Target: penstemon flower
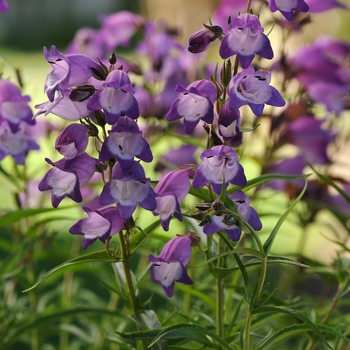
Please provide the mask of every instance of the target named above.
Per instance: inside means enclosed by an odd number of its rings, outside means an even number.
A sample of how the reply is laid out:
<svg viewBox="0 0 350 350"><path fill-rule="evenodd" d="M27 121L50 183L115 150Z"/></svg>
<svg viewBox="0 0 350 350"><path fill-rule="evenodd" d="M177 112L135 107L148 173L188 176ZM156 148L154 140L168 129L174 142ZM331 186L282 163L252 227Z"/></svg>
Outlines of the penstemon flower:
<svg viewBox="0 0 350 350"><path fill-rule="evenodd" d="M9 7L6 1L4 0L0 0L0 12L7 12L9 9Z"/></svg>
<svg viewBox="0 0 350 350"><path fill-rule="evenodd" d="M230 83L229 98L229 108L232 110L236 110L244 105L249 105L254 114L258 116L262 114L265 104L280 107L285 105L285 101L276 88L269 85L271 80L271 73L267 71L257 71L251 66L248 68L243 70L233 77Z"/></svg>
<svg viewBox="0 0 350 350"><path fill-rule="evenodd" d="M270 8L272 12L280 11L283 16L288 20L293 20L294 16L293 11L304 12L308 12L309 8L308 4L303 0L268 0Z"/></svg>
<svg viewBox="0 0 350 350"><path fill-rule="evenodd" d="M267 59L273 59L273 53L270 42L266 35L263 33L263 29L258 18L254 15L250 14L243 14L236 18L229 24L228 31L224 36L221 43L219 52L221 57L225 59L237 54L240 64L244 68L248 68L256 54Z"/></svg>

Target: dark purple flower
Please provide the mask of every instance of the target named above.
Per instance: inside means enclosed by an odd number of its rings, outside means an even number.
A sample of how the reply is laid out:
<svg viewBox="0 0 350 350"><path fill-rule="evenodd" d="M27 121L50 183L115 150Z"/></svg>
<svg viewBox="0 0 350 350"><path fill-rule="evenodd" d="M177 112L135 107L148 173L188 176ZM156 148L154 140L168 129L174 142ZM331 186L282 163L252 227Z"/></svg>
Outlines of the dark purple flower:
<svg viewBox="0 0 350 350"><path fill-rule="evenodd" d="M188 51L192 53L200 53L206 50L210 44L218 38L223 34L223 29L219 26L209 26L204 24L205 29L198 31L190 36L188 40Z"/></svg>
<svg viewBox="0 0 350 350"><path fill-rule="evenodd" d="M91 111L103 109L105 113L106 122L109 124L114 124L121 115L126 115L132 119L137 119L140 115L137 101L134 96L134 89L127 73L121 70L115 70L108 74L108 75L102 89L97 91L88 101L88 107Z"/></svg>
<svg viewBox="0 0 350 350"><path fill-rule="evenodd" d="M153 213L160 216L161 223L164 230L168 231L171 218L173 215L180 221L182 221L182 217L179 203L183 200L188 193L190 188L190 184L188 174L190 170L186 169L184 170L175 170L168 173L159 181L154 190L156 194L156 198L157 206Z"/></svg>
<svg viewBox="0 0 350 350"><path fill-rule="evenodd" d="M189 85L186 90L181 84L176 85L176 91L180 96L172 103L171 108L165 118L169 121L178 120L176 119L184 118L184 126L186 133L191 134L195 127L199 122L200 119L209 124L213 122L214 114L214 109L213 104L216 99L217 94L215 85L209 81L205 80L198 80Z"/></svg>
<svg viewBox="0 0 350 350"><path fill-rule="evenodd" d="M225 188L230 183L242 186L246 185L246 179L243 168L239 162L236 152L231 148L227 146L215 146L210 149L205 150L201 155L202 162L196 170L192 185L196 189L200 189L206 184L212 184L215 193L220 194L222 189L224 178L225 180Z"/></svg>
<svg viewBox="0 0 350 350"><path fill-rule="evenodd" d="M216 216L211 217L211 222L204 225L203 232L208 235L224 230L233 241L238 241L241 235L241 228L237 226L238 222L236 218L231 215L227 214L228 215ZM231 194L226 195L234 202L237 207L238 212L241 216L254 230L258 231L262 229L262 224L257 213L253 207L249 206L250 200L248 196L241 190L237 190Z"/></svg>
<svg viewBox="0 0 350 350"><path fill-rule="evenodd" d="M167 297L172 297L174 292L174 281L189 285L194 283L188 275L185 267L191 258L192 250L192 246L198 243L197 239L191 235L186 235L184 236L178 236L168 241L162 250L158 258L152 255L148 255L148 260L152 262L150 273L151 279L153 283L160 283Z"/></svg>
<svg viewBox="0 0 350 350"><path fill-rule="evenodd" d="M242 68L248 68L256 54L267 59L273 59L273 53L270 42L266 35L263 33L263 29L258 18L254 15L246 13L239 16L231 22L228 28L228 33L224 35L223 39L222 39L219 51L221 57L225 59L233 55L237 54Z"/></svg>
<svg viewBox="0 0 350 350"><path fill-rule="evenodd" d="M304 12L308 12L309 8L308 4L303 0L268 0L270 8L272 12L280 11L285 18L290 21L294 19L293 11Z"/></svg>
<svg viewBox="0 0 350 350"><path fill-rule="evenodd" d="M4 0L0 0L0 12L7 12L9 9L9 7L6 1Z"/></svg>
<svg viewBox="0 0 350 350"><path fill-rule="evenodd" d="M241 142L242 140L242 132L240 132L240 123L241 119L239 110L233 110L229 109L229 102L225 102L221 108L219 113L218 126L219 133L225 141L229 140Z"/></svg>
<svg viewBox="0 0 350 350"><path fill-rule="evenodd" d="M116 157L123 171L127 171L131 167L134 157L134 156L146 162L150 162L154 159L148 143L142 136L137 123L133 120L125 116L119 118L107 137L102 146L99 159L103 161Z"/></svg>
<svg viewBox="0 0 350 350"><path fill-rule="evenodd" d="M36 117L42 114L47 115L50 113L54 114L66 120L75 121L87 117L91 116L93 113L87 108L88 100L85 100L81 102L77 102L70 99L71 88L65 90L58 90L53 101L49 101L36 105L35 104L35 108L40 110L33 116Z"/></svg>
<svg viewBox="0 0 350 350"><path fill-rule="evenodd" d="M55 143L55 147L57 151L61 154L67 159L71 159L84 152L88 144L88 138L89 138L87 130L85 125L79 124L70 124L63 130L57 138Z"/></svg>
<svg viewBox="0 0 350 350"><path fill-rule="evenodd" d="M70 87L80 85L86 83L89 78L94 75L93 69L100 70L100 65L89 57L81 54L69 54L65 55L58 51L56 47L52 45L49 52L45 46L44 49L44 54L45 58L50 64L52 68L51 72L47 76L44 87L45 92L51 102L54 100L54 96L57 89L64 90Z"/></svg>
<svg viewBox="0 0 350 350"><path fill-rule="evenodd" d="M305 0L309 7L309 12L312 13L317 13L327 11L332 9L335 8L349 9L349 7L343 3L337 0L321 0L323 1L317 0Z"/></svg>
<svg viewBox="0 0 350 350"><path fill-rule="evenodd" d="M96 160L85 153L83 153L71 160L64 158L54 163L50 160L46 159L47 163L51 164L54 167L48 171L40 182L38 187L40 191L52 190L51 200L52 202L52 206L56 208L65 197L71 198L75 202L82 202L82 196L80 191L80 187L87 183L92 177L95 171Z"/></svg>
<svg viewBox="0 0 350 350"><path fill-rule="evenodd" d="M331 162L327 154L327 147L335 139L335 132L331 130L328 130L323 127L324 120L318 120L311 116L305 116L299 118L288 125L286 129L285 133L290 143L298 147L306 159L306 161L312 164L325 164Z"/></svg>
<svg viewBox="0 0 350 350"><path fill-rule="evenodd" d="M119 213L118 208L114 207L106 207L93 210L83 206L83 210L88 214L88 218L81 219L70 228L69 231L72 234L83 235L84 237L82 243L83 248L86 249L88 245L92 244L98 239L104 243L107 238L119 232L123 227L126 220L122 219Z"/></svg>
<svg viewBox="0 0 350 350"><path fill-rule="evenodd" d="M152 211L156 209L157 205L154 192L151 186L149 185L150 179L145 177L145 172L140 164L134 160L130 168L127 172L123 171L119 163L116 163L113 169L112 179L104 185L100 198L101 205L108 205L117 202L121 217L126 220L131 217L138 204L145 209Z"/></svg>
<svg viewBox="0 0 350 350"><path fill-rule="evenodd" d="M249 105L254 114L258 116L262 115L263 109L265 104L280 107L285 105L285 101L280 94L277 89L269 85L271 78L271 73L267 71L257 71L251 66L248 68L243 70L233 77L230 83L229 98L229 108L232 110L236 110L244 105Z"/></svg>
<svg viewBox="0 0 350 350"><path fill-rule="evenodd" d="M101 17L101 29L99 30L99 34L100 40L105 48L106 52L114 51L117 46L125 46L129 44L132 37L138 29L143 25L144 21L141 16L131 12L127 11L120 11L113 14L106 16Z"/></svg>
<svg viewBox="0 0 350 350"><path fill-rule="evenodd" d="M0 124L0 161L8 155L12 155L15 160L17 164L24 164L26 155L28 151L33 150L38 150L39 146L28 134L26 130L29 127L23 123L18 126L18 130L14 133L13 133L9 124L7 121L2 121Z"/></svg>
<svg viewBox="0 0 350 350"><path fill-rule="evenodd" d="M20 88L11 82L7 80L0 79L0 123L3 121L7 121L13 133L16 133L18 129L21 122L24 122L30 125L34 125L36 121L32 119L33 115L32 111L28 105L30 98L29 96L22 96Z"/></svg>

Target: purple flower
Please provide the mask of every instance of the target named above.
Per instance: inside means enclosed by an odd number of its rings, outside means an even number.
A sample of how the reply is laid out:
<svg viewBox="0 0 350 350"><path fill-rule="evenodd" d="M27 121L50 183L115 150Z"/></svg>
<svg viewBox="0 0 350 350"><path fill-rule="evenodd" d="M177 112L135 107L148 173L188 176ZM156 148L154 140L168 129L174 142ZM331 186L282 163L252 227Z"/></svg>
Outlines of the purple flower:
<svg viewBox="0 0 350 350"><path fill-rule="evenodd" d="M151 279L153 283L160 283L167 297L172 297L174 292L174 281L179 282L184 284L191 285L193 282L188 275L185 267L191 258L192 250L192 246L198 243L198 240L194 237L190 235L183 236L178 236L168 241L162 250L158 258L152 255L148 255L148 260L152 262L150 273Z"/></svg>
<svg viewBox="0 0 350 350"><path fill-rule="evenodd" d="M272 12L280 11L285 18L290 21L294 19L293 11L304 12L308 12L309 8L308 4L303 0L268 0L270 8Z"/></svg>
<svg viewBox="0 0 350 350"><path fill-rule="evenodd" d="M120 70L113 70L107 77L102 89L97 91L88 101L88 107L91 111L103 109L105 113L106 122L109 124L114 124L121 115L126 115L132 119L137 119L140 115L137 101L134 96L134 89L127 73Z"/></svg>
<svg viewBox="0 0 350 350"><path fill-rule="evenodd" d="M131 217L138 204L145 209L152 211L156 209L157 205L154 192L151 186L149 185L150 179L145 177L145 172L141 165L134 160L128 172L124 172L120 166L119 162L114 165L112 179L104 185L100 198L101 205L108 205L117 202L121 217L126 220Z"/></svg>
<svg viewBox="0 0 350 350"><path fill-rule="evenodd" d="M142 17L138 15L128 11L119 11L119 12L106 16L102 17L101 20L102 25L99 33L100 39L107 52L113 51L117 46L124 46L128 45L132 37L138 29L143 25L143 21Z"/></svg>
<svg viewBox="0 0 350 350"><path fill-rule="evenodd" d="M305 116L299 118L288 125L285 131L285 136L282 134L282 139L286 137L288 138L289 143L293 144L299 148L306 159L306 161L312 164L325 164L331 162L327 154L327 146L335 139L335 133L331 130L326 130L323 126L325 120L318 120L311 116Z"/></svg>
<svg viewBox="0 0 350 350"><path fill-rule="evenodd" d="M123 171L127 171L131 167L134 157L134 156L146 162L150 162L154 159L148 143L142 136L137 123L133 120L125 116L119 118L107 137L102 146L99 160L104 161L116 157Z"/></svg>
<svg viewBox="0 0 350 350"><path fill-rule="evenodd" d="M192 53L200 53L206 50L210 44L218 38L223 34L223 29L219 26L209 26L204 24L205 29L198 31L190 36L188 40L188 51Z"/></svg>
<svg viewBox="0 0 350 350"><path fill-rule="evenodd" d="M61 154L67 159L71 159L84 152L88 144L88 134L87 130L85 126L81 124L70 124L63 130L57 138L55 143L55 147L57 151Z"/></svg>
<svg viewBox="0 0 350 350"><path fill-rule="evenodd" d="M58 90L53 101L49 101L36 105L35 104L35 108L40 110L34 115L34 118L42 114L47 115L50 113L54 114L66 120L75 121L83 118L88 117L93 114L87 107L88 99L81 102L77 102L70 99L69 97L72 90L70 89L65 90Z"/></svg>
<svg viewBox="0 0 350 350"><path fill-rule="evenodd" d="M308 4L310 13L317 13L327 11L336 8L348 9L348 6L344 4L337 0L321 0L323 1L315 0L306 0L307 5Z"/></svg>
<svg viewBox="0 0 350 350"><path fill-rule="evenodd" d="M241 119L239 110L233 110L229 109L229 103L227 102L223 104L220 110L218 122L218 127L219 133L223 138L226 142L227 140L238 141L239 144L242 140L242 132L240 132L240 123Z"/></svg>
<svg viewBox="0 0 350 350"><path fill-rule="evenodd" d="M173 215L180 221L182 221L182 217L179 203L183 200L188 193L190 188L190 184L188 174L190 170L186 169L184 170L175 170L168 173L159 181L154 190L156 194L156 198L157 206L153 213L160 216L161 223L164 230L167 231L169 230L169 225L171 218Z"/></svg>
<svg viewBox="0 0 350 350"><path fill-rule="evenodd" d="M30 125L35 125L35 120L32 119L33 115L32 111L28 105L30 98L29 96L22 96L20 88L11 82L7 80L0 79L0 123L3 121L7 121L13 133L17 133L20 122L24 122Z"/></svg>
<svg viewBox="0 0 350 350"><path fill-rule="evenodd" d="M7 121L2 121L0 125L0 161L8 155L12 155L15 160L17 164L24 164L26 155L28 151L33 150L39 150L39 145L35 141L31 139L26 130L29 127L25 124L20 124L16 133L12 132L10 125Z"/></svg>
<svg viewBox="0 0 350 350"><path fill-rule="evenodd" d="M241 228L237 226L238 222L237 219L230 215L224 215L220 216L213 216L210 223L205 224L203 228L203 232L208 235L224 230L233 241L238 241L241 235ZM231 194L226 195L236 204L238 212L241 216L254 230L258 231L262 229L262 224L257 213L253 207L249 206L250 200L248 196L241 190L237 190Z"/></svg>
<svg viewBox="0 0 350 350"><path fill-rule="evenodd" d="M285 105L285 101L280 94L277 89L269 85L271 78L271 73L266 71L255 71L251 65L249 68L243 70L233 77L230 83L229 98L229 108L232 110L236 110L244 105L249 105L254 114L258 116L262 115L263 109L265 104L280 107Z"/></svg>
<svg viewBox="0 0 350 350"><path fill-rule="evenodd" d="M267 59L273 59L273 53L270 42L266 35L263 33L263 29L258 18L254 15L245 13L239 16L231 22L228 28L228 33L223 36L219 50L220 56L224 59L236 54L238 55L239 61L242 68L248 68L256 54Z"/></svg>
<svg viewBox="0 0 350 350"><path fill-rule="evenodd" d="M44 87L45 92L51 102L54 100L54 96L57 89L64 90L70 87L80 85L86 83L89 78L94 75L93 69L100 70L100 65L87 56L80 54L69 54L65 55L58 51L56 47L52 45L49 52L45 46L44 49L44 54L45 58L50 64L52 68L51 72L47 76Z"/></svg>
<svg viewBox="0 0 350 350"><path fill-rule="evenodd" d="M7 12L9 9L9 7L6 1L4 0L0 0L0 12Z"/></svg>
<svg viewBox="0 0 350 350"><path fill-rule="evenodd" d="M213 122L214 114L214 109L213 104L216 99L217 94L215 85L209 81L205 80L198 80L189 85L186 90L181 84L176 85L176 92L180 95L172 104L170 110L166 116L166 120L171 121L184 118L184 126L186 133L191 134L195 127L199 122L200 119L209 124Z"/></svg>
<svg viewBox="0 0 350 350"><path fill-rule="evenodd" d="M239 164L237 155L233 149L227 146L215 146L210 149L205 150L201 155L202 162L196 170L192 185L196 189L200 189L206 184L212 184L215 193L220 194L221 192L224 179L225 179L225 188L230 183L242 186L246 185L246 179L243 167Z"/></svg>
<svg viewBox="0 0 350 350"><path fill-rule="evenodd" d="M123 227L126 220L122 219L119 213L118 208L114 207L107 207L94 210L84 207L82 209L88 214L88 218L81 219L70 228L69 231L72 234L83 235L84 237L82 243L83 248L86 249L88 245L92 244L98 239L104 243L107 238L119 232Z"/></svg>
<svg viewBox="0 0 350 350"><path fill-rule="evenodd" d="M85 153L83 153L71 160L63 158L55 163L48 159L45 160L54 167L48 171L38 185L38 189L41 191L52 190L51 200L52 202L52 206L56 208L65 197L71 198L75 202L82 202L82 196L80 191L80 187L87 183L92 177L95 171L96 160Z"/></svg>

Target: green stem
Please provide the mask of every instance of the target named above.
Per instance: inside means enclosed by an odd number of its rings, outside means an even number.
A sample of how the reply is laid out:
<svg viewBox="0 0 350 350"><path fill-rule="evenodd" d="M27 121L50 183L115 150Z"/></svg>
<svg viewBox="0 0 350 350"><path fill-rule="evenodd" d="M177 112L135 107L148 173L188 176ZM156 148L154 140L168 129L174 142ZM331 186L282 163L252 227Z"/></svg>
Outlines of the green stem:
<svg viewBox="0 0 350 350"><path fill-rule="evenodd" d="M248 0L246 10L247 13L250 13L251 5L251 0Z"/></svg>
<svg viewBox="0 0 350 350"><path fill-rule="evenodd" d="M224 278L218 277L217 276L216 283L216 314L217 334L222 338L224 338ZM218 260L218 267L224 267L225 263L225 258L221 256ZM221 254L223 249L222 244L222 240L220 236L218 244L219 245L218 252L220 254Z"/></svg>

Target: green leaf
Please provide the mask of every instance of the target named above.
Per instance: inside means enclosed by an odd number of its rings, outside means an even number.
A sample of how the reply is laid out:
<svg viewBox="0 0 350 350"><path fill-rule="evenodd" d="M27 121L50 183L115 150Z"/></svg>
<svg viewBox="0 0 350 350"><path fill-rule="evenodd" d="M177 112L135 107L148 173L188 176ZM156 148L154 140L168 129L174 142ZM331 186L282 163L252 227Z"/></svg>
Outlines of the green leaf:
<svg viewBox="0 0 350 350"><path fill-rule="evenodd" d="M284 313L297 319L298 319L310 327L310 329L314 331L319 337L326 346L330 349L332 349L332 348L328 343L318 326L317 326L303 314L295 310L286 307L280 306L263 306L265 307L260 307L253 310L253 314L272 312L274 313L278 312L279 313Z"/></svg>
<svg viewBox="0 0 350 350"><path fill-rule="evenodd" d="M0 219L0 227L8 226L9 225L20 220L20 219L29 217L44 213L50 212L58 210L67 209L72 208L70 207L61 207L57 208L42 208L28 209L20 210L3 215Z"/></svg>
<svg viewBox="0 0 350 350"><path fill-rule="evenodd" d="M139 230L139 232L134 234L130 239L129 242L129 246L130 254L131 254L147 240L149 236L154 230L160 226L160 220L157 220L148 226L144 229L140 229L142 228L138 226L134 226Z"/></svg>
<svg viewBox="0 0 350 350"><path fill-rule="evenodd" d="M272 174L265 174L252 179L247 181L247 184L244 186L235 186L231 187L227 192L231 194L235 191L239 189L246 191L256 187L261 184L266 182L269 181L277 179L286 180L292 180L305 179L307 175L294 176L290 175Z"/></svg>
<svg viewBox="0 0 350 350"><path fill-rule="evenodd" d="M294 336L300 334L304 335L308 331L312 331L312 329L309 325L305 324L295 324L290 326L289 326L270 334L261 341L255 349L256 350L262 350L273 344L277 343ZM330 333L350 343L350 339L345 336L341 333L334 329L330 327L322 325L316 325L321 331L326 333Z"/></svg>
<svg viewBox="0 0 350 350"><path fill-rule="evenodd" d="M155 337L150 345L151 346L165 336L175 331L184 331L188 332L189 335L192 336L192 334L197 333L203 334L215 340L225 348L230 350L234 349L223 339L215 333L204 327L189 323L184 323L186 324L178 324L170 326L163 328L159 334Z"/></svg>
<svg viewBox="0 0 350 350"><path fill-rule="evenodd" d="M31 287L23 291L23 292L27 292L34 289L35 288L39 285L48 277L55 272L63 268L74 265L83 263L96 262L106 262L111 263L119 261L119 258L114 258L107 254L106 250L102 250L91 253L81 256L65 262L55 267L46 273Z"/></svg>
<svg viewBox="0 0 350 350"><path fill-rule="evenodd" d="M203 188L199 190L195 189L191 186L189 191L189 195L190 194L202 200L207 203L211 203L213 200L212 196L211 196L209 191L204 188Z"/></svg>
<svg viewBox="0 0 350 350"><path fill-rule="evenodd" d="M319 178L326 183L335 189L336 189L339 194L350 204L350 196L341 188L336 184L329 178L316 171L314 167L313 168L311 164L308 164L308 165Z"/></svg>
<svg viewBox="0 0 350 350"><path fill-rule="evenodd" d="M305 183L304 187L302 191L292 204L287 210L280 218L277 222L274 228L269 236L265 242L263 246L264 249L266 254L268 254L270 250L278 232L281 226L290 213L301 199L303 196L306 190L307 186L307 179L304 175Z"/></svg>

